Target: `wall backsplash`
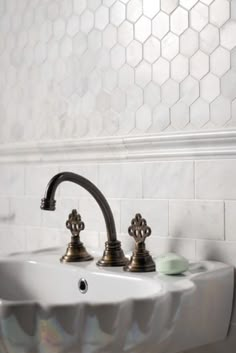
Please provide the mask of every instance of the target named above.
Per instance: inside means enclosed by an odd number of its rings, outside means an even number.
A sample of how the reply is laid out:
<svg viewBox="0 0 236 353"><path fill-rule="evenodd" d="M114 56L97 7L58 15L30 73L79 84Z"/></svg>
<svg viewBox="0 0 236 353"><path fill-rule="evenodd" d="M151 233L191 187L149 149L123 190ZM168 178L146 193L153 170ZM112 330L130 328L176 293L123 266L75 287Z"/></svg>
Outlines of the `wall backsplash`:
<svg viewBox="0 0 236 353"><path fill-rule="evenodd" d="M94 200L78 186L65 183L58 188L56 212L42 212L39 207L47 182L57 172L67 170L84 175L97 185L108 199L113 211L119 237L127 251L132 249L134 243L127 234L127 228L136 211L142 212L154 232L147 242L154 256L167 251L175 251L191 259L211 259L229 263L236 267L236 129L236 75L236 0L0 0L0 236L0 253L30 250L67 244L70 236L64 225L71 208L79 208L86 226L82 239L88 246L103 247L105 239L103 218ZM232 317L231 334L226 342L195 350L194 353L234 353L236 344L236 307Z"/></svg>
<svg viewBox="0 0 236 353"><path fill-rule="evenodd" d="M1 143L6 142L79 137L149 133L206 129L215 129L236 126L236 35L236 12L235 1L221 0L90 0L28 0L0 0L0 112L3 122L0 133Z"/></svg>

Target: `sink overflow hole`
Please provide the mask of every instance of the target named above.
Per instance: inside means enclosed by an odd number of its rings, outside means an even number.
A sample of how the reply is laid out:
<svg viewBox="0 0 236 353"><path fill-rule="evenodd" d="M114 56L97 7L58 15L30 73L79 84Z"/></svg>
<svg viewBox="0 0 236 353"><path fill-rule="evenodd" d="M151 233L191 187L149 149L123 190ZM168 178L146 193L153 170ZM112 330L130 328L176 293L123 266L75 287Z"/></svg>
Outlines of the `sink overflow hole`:
<svg viewBox="0 0 236 353"><path fill-rule="evenodd" d="M85 294L86 293L88 289L88 285L87 281L83 278L82 277L79 281L78 285L79 289L79 291L83 294Z"/></svg>

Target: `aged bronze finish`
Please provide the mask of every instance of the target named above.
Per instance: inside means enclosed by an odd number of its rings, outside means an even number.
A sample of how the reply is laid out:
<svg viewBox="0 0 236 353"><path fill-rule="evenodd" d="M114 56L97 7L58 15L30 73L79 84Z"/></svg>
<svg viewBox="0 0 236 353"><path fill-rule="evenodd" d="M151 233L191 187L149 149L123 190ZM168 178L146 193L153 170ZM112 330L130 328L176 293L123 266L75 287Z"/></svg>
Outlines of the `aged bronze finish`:
<svg viewBox="0 0 236 353"><path fill-rule="evenodd" d="M84 222L82 222L80 214L79 215L75 209L73 209L71 213L70 213L67 222L66 220L66 225L67 229L69 229L72 235L71 237L71 241L68 245L68 247L66 251L66 254L61 258L61 262L80 262L93 260L93 258L87 251L83 244L80 240L80 233L85 227Z"/></svg>
<svg viewBox="0 0 236 353"><path fill-rule="evenodd" d="M54 211L56 207L55 193L57 188L62 182L67 181L75 183L81 186L89 192L94 198L97 202L103 214L106 225L107 233L107 241L105 244L105 248L103 256L97 263L98 266L122 266L126 265L128 261L125 257L122 249L120 241L117 240L115 223L112 212L108 203L106 199L99 189L92 183L87 179L77 174L69 172L63 172L54 176L48 183L45 195L41 202L41 209L50 211Z"/></svg>
<svg viewBox="0 0 236 353"><path fill-rule="evenodd" d="M135 218L132 220L131 225L128 229L129 235L133 237L136 243L135 248L129 263L123 267L125 271L136 272L152 272L156 270L155 264L150 254L146 249L145 244L145 238L151 235L151 227L147 226L146 219L142 218L141 214L136 214Z"/></svg>

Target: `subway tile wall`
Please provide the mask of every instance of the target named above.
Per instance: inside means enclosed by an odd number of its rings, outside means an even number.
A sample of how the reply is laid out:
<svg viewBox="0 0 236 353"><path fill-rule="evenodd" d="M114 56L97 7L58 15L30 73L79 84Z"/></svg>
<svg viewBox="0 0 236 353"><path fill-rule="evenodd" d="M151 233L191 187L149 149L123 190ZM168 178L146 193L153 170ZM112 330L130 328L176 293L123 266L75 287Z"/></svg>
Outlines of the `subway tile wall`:
<svg viewBox="0 0 236 353"><path fill-rule="evenodd" d="M0 110L1 122L0 139L1 143L20 141L118 135L206 129L230 128L236 126L236 19L235 0L52 0L0 0Z"/></svg>

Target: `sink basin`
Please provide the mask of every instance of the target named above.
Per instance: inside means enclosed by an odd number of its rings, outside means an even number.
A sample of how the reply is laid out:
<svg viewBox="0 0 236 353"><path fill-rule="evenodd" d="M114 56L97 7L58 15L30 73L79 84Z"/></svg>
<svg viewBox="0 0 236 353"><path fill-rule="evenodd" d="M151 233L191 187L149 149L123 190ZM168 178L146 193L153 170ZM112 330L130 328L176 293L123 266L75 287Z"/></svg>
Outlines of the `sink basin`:
<svg viewBox="0 0 236 353"><path fill-rule="evenodd" d="M0 258L0 353L7 353L112 353L173 353L226 338L232 308L233 288L233 267L221 263L207 261L191 264L189 272L179 276L166 276L156 273L136 274L123 272L121 268L99 268L95 265L97 254L89 250L95 258L93 262L73 264L61 264L58 259L63 252L61 248L43 252L22 254Z"/></svg>

